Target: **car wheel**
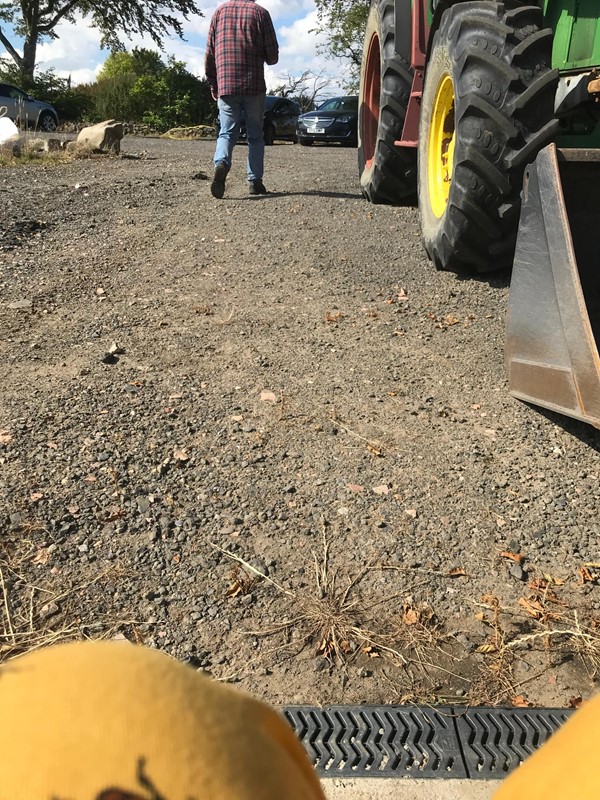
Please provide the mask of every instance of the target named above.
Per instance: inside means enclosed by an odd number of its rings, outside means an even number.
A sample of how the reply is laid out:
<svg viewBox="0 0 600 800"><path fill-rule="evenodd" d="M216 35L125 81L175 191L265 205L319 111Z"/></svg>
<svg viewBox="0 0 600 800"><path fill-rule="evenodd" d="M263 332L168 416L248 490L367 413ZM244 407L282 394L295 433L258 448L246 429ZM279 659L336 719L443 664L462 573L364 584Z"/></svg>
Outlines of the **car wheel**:
<svg viewBox="0 0 600 800"><path fill-rule="evenodd" d="M264 142L265 146L273 146L275 139L275 129L273 125L267 125L264 130Z"/></svg>
<svg viewBox="0 0 600 800"><path fill-rule="evenodd" d="M301 146L311 146L315 143L313 141L308 139L302 138L298 140Z"/></svg>
<svg viewBox="0 0 600 800"><path fill-rule="evenodd" d="M53 114L47 111L43 111L40 115L38 123L39 127L42 131L50 133L56 131L57 127L57 121Z"/></svg>

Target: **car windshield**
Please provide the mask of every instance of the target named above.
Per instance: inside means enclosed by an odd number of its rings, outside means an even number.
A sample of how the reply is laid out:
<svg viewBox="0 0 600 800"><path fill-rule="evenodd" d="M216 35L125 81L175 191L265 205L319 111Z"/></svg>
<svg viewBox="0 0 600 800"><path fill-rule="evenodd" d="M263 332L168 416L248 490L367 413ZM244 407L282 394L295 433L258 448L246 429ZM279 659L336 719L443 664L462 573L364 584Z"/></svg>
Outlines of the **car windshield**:
<svg viewBox="0 0 600 800"><path fill-rule="evenodd" d="M318 110L321 111L341 111L354 112L358 110L358 96L349 96L345 97L332 98L321 105Z"/></svg>

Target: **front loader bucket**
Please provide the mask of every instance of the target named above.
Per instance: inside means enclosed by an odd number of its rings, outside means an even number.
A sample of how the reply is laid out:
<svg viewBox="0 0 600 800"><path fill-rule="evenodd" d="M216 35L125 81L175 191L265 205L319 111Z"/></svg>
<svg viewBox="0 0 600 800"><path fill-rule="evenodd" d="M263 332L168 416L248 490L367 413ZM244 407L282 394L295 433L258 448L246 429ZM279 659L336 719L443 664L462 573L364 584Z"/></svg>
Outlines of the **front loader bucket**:
<svg viewBox="0 0 600 800"><path fill-rule="evenodd" d="M600 428L600 248L600 150L560 151L552 144L543 149L526 172L523 190L523 199L508 308L506 353L511 394L520 399L584 421Z"/></svg>

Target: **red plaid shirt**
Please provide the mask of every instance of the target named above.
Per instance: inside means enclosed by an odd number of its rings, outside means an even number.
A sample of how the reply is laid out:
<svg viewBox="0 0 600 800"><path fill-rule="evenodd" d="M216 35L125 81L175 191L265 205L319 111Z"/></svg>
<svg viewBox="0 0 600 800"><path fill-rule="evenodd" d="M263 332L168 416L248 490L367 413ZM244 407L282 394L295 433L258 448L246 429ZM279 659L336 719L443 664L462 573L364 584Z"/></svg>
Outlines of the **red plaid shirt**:
<svg viewBox="0 0 600 800"><path fill-rule="evenodd" d="M264 77L264 63L271 65L278 62L278 43L269 12L252 0L227 0L214 12L209 29L205 62L206 79L217 96L232 95L257 95L267 92Z"/></svg>

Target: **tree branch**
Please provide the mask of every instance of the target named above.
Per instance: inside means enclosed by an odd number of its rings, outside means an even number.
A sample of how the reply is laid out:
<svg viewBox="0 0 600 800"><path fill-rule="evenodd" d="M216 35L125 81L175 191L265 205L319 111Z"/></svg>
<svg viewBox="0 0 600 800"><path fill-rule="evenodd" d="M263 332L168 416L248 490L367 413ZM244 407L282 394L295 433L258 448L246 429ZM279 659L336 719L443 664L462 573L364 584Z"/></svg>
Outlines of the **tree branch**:
<svg viewBox="0 0 600 800"><path fill-rule="evenodd" d="M17 65L21 68L23 60L19 53L15 49L3 32L0 26L0 41L4 46Z"/></svg>

